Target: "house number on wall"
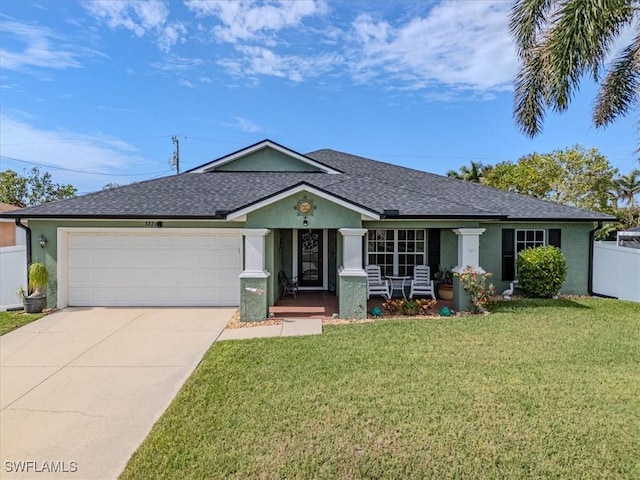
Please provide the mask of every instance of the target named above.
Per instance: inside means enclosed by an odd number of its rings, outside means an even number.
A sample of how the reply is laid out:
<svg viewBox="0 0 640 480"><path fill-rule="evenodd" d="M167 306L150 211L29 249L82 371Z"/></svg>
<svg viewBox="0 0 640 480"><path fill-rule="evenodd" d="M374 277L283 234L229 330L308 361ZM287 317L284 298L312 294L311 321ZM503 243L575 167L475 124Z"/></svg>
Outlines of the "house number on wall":
<svg viewBox="0 0 640 480"><path fill-rule="evenodd" d="M145 227L153 227L162 228L163 225L162 221L146 221L145 223Z"/></svg>

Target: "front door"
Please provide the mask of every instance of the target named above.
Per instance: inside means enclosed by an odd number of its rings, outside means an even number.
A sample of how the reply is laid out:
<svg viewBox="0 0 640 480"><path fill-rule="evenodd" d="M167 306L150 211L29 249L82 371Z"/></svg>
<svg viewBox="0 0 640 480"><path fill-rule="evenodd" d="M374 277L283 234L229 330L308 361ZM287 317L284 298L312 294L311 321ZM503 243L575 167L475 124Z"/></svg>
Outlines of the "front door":
<svg viewBox="0 0 640 480"><path fill-rule="evenodd" d="M323 230L298 230L298 282L301 287L323 287Z"/></svg>

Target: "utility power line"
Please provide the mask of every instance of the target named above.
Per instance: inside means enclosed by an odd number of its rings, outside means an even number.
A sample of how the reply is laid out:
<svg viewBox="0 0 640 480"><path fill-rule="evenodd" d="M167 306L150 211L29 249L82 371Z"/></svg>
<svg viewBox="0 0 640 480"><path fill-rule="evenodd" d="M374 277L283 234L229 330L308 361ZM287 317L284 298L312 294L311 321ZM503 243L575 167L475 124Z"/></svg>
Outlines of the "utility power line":
<svg viewBox="0 0 640 480"><path fill-rule="evenodd" d="M46 164L39 163L2 155L0 155L0 158L13 161L24 163L46 168L67 171L76 173L96 175L115 177L127 177L140 176L155 175L159 173L158 171L154 172L139 173L131 174L118 174L99 172L95 172L72 169Z"/></svg>

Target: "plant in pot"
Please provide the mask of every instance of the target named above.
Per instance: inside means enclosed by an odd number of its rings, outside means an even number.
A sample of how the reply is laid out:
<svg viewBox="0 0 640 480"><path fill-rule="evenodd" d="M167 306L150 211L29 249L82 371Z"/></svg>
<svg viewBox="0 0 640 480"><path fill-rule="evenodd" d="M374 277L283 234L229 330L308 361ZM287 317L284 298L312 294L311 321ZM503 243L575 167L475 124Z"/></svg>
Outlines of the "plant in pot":
<svg viewBox="0 0 640 480"><path fill-rule="evenodd" d="M25 313L41 313L46 306L46 295L42 291L46 289L48 282L48 271L44 263L34 262L29 265L28 272L28 288L31 293L28 295L23 295L23 302Z"/></svg>
<svg viewBox="0 0 640 480"><path fill-rule="evenodd" d="M437 288L438 298L445 300L453 300L453 272L449 269L440 267L439 271L435 273L434 277L438 283Z"/></svg>

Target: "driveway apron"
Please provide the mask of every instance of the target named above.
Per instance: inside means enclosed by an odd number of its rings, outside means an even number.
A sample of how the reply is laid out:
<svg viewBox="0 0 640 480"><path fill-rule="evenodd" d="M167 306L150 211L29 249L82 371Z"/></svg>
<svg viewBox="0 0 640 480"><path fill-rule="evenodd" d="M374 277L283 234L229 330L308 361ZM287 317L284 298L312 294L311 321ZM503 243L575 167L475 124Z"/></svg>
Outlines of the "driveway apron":
<svg viewBox="0 0 640 480"><path fill-rule="evenodd" d="M121 473L131 455L144 439L234 313L232 308L70 308L45 317L0 338L0 478L113 479Z"/></svg>

